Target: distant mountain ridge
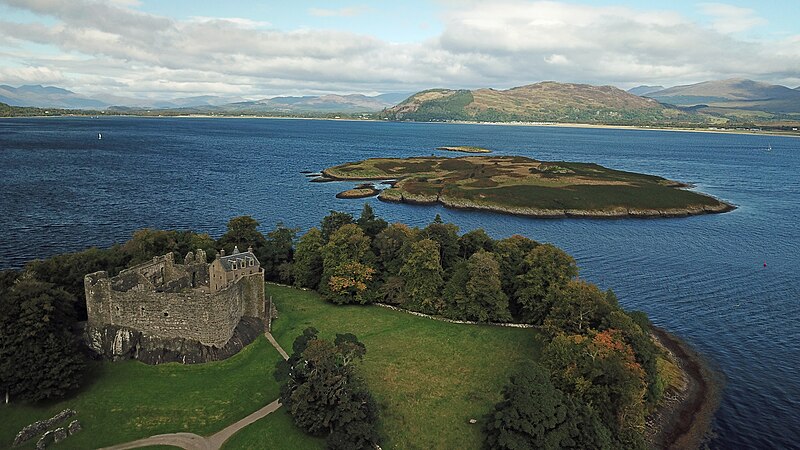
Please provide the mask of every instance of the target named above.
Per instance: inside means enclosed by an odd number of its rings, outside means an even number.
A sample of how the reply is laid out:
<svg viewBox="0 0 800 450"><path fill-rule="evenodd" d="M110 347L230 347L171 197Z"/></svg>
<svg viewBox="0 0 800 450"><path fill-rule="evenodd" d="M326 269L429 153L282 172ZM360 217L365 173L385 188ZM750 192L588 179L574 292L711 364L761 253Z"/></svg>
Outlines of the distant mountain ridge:
<svg viewBox="0 0 800 450"><path fill-rule="evenodd" d="M690 85L678 86L646 94L647 97L655 99L661 102L681 106L688 106L707 105L711 107L760 111L782 114L789 114L800 113L800 91L780 85L776 85L744 79L728 79L703 82Z"/></svg>
<svg viewBox="0 0 800 450"><path fill-rule="evenodd" d="M626 91L634 95L644 96L650 93L660 91L666 88L663 86L657 86L641 85L630 89Z"/></svg>
<svg viewBox="0 0 800 450"><path fill-rule="evenodd" d="M8 85L0 85L0 101L11 106L49 108L86 109L100 110L108 108L112 111L128 111L138 109L173 109L190 108L200 112L238 111L263 112L281 112L294 113L311 112L374 113L396 104L410 95L409 93L392 93L369 96L360 94L289 97L278 97L254 101L249 101L239 97L224 97L212 95L205 95L165 100L152 100L113 96L88 97L60 87L36 85L23 85L16 88Z"/></svg>
<svg viewBox="0 0 800 450"><path fill-rule="evenodd" d="M559 83L547 81L503 90L487 89L467 90L433 89L416 93L398 105L383 111L381 117L392 120L436 121L467 120L495 122L528 121L577 122L584 123L651 123L700 120L694 114L683 111L678 108L664 105L655 100L634 95L612 86L596 86L585 84Z"/></svg>

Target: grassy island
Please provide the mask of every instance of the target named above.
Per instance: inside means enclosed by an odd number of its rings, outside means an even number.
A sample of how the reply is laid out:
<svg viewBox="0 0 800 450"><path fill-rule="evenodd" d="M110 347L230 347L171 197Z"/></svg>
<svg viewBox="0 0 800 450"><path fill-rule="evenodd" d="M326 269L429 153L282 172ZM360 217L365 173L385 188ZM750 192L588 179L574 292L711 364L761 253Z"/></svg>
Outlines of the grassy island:
<svg viewBox="0 0 800 450"><path fill-rule="evenodd" d="M468 153L492 153L492 150L487 149L482 147L472 146L442 146L436 148L437 150L446 151Z"/></svg>
<svg viewBox="0 0 800 450"><path fill-rule="evenodd" d="M465 156L454 158L439 157L375 158L335 166L323 170L323 179L359 181L393 179L397 181L392 188L381 191L379 200L421 204L439 204L454 208L484 210L539 217L668 217L732 211L733 206L710 196L686 190L687 185L656 176L615 170L591 163L561 162L546 162L518 156Z"/></svg>

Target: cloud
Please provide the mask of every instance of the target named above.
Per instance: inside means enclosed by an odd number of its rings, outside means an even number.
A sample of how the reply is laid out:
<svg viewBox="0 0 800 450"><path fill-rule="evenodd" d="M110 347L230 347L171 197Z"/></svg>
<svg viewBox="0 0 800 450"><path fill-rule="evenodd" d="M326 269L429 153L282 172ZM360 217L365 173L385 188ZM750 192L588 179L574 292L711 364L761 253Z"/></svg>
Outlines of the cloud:
<svg viewBox="0 0 800 450"><path fill-rule="evenodd" d="M0 68L0 79L6 83L17 84L58 84L63 82L67 79L62 72L58 70L53 70L48 67L34 66L34 67Z"/></svg>
<svg viewBox="0 0 800 450"><path fill-rule="evenodd" d="M367 7L345 7L337 9L317 8L309 8L308 11L309 14L316 17L352 17L360 15L367 11Z"/></svg>
<svg viewBox="0 0 800 450"><path fill-rule="evenodd" d="M703 3L699 5L702 12L712 18L712 28L721 33L734 33L747 31L757 26L764 25L768 23L764 18L759 17L754 10L720 3Z"/></svg>
<svg viewBox="0 0 800 450"><path fill-rule="evenodd" d="M741 40L717 27L708 27L671 11L528 1L477 2L453 8L442 15L443 32L426 41L397 44L353 32L323 29L279 30L249 19L196 17L183 20L148 14L112 3L83 0L0 0L4 4L48 17L45 21L24 23L0 19L0 51L11 46L16 56L3 57L10 65L51 69L66 87L125 95L226 93L254 97L286 93L410 91L433 87L475 88L488 86L502 88L546 80L628 85L641 84L682 84L717 78L746 77L799 84L800 52L797 37L762 42ZM2 69L0 81L21 80L27 73L32 80L45 78L45 72L18 72ZM27 57L20 56L32 43L56 49L61 53L31 51Z"/></svg>

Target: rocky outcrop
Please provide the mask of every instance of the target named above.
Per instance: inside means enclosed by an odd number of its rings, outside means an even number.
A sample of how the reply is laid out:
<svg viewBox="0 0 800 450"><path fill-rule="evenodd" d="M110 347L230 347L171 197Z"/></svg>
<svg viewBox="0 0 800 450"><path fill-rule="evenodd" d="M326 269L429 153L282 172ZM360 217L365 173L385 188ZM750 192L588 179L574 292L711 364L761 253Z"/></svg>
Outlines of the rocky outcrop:
<svg viewBox="0 0 800 450"><path fill-rule="evenodd" d="M37 436L52 427L75 415L75 411L71 409L66 409L53 416L52 418L35 422L23 428L16 436L12 444L13 448Z"/></svg>
<svg viewBox="0 0 800 450"><path fill-rule="evenodd" d="M423 205L440 204L446 207L454 209L487 211L508 214L540 218L565 218L569 217L582 218L617 218L636 217L641 218L678 217L726 212L734 210L735 206L722 202L712 205L691 205L685 208L639 209L619 207L611 209L595 210L560 209L544 209L481 203L475 202L460 198L456 198L445 195L431 195L411 194L400 189L387 189L382 191L378 198L383 201Z"/></svg>
<svg viewBox="0 0 800 450"><path fill-rule="evenodd" d="M187 364L202 363L225 359L237 353L264 332L264 323L260 319L252 317L243 317L236 326L232 337L221 347L203 345L200 341L177 338L166 338L154 336L135 329L111 325L100 328L91 328L87 330L86 338L87 344L91 349L104 358L113 360L130 359L136 359L148 364L158 364L170 362L177 362Z"/></svg>

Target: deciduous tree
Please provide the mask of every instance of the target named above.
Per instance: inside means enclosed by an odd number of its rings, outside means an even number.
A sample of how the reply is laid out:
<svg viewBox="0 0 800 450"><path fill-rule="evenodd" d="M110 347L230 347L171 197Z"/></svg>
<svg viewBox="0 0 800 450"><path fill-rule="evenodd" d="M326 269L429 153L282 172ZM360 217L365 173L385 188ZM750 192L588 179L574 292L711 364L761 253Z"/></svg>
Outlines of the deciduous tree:
<svg viewBox="0 0 800 450"><path fill-rule="evenodd" d="M440 313L444 306L440 295L440 291L443 284L443 271L440 261L440 255L438 243L430 239L424 239L412 244L410 253L405 263L400 270L400 274L403 278L405 283L405 293L406 301L405 306L410 309L427 313Z"/></svg>
<svg viewBox="0 0 800 450"><path fill-rule="evenodd" d="M527 323L541 324L549 312L551 305L547 296L553 290L565 286L568 281L577 276L578 270L573 258L550 243L538 246L529 252L523 262L522 274L517 277L518 285L515 295L515 299L519 309L521 319Z"/></svg>

